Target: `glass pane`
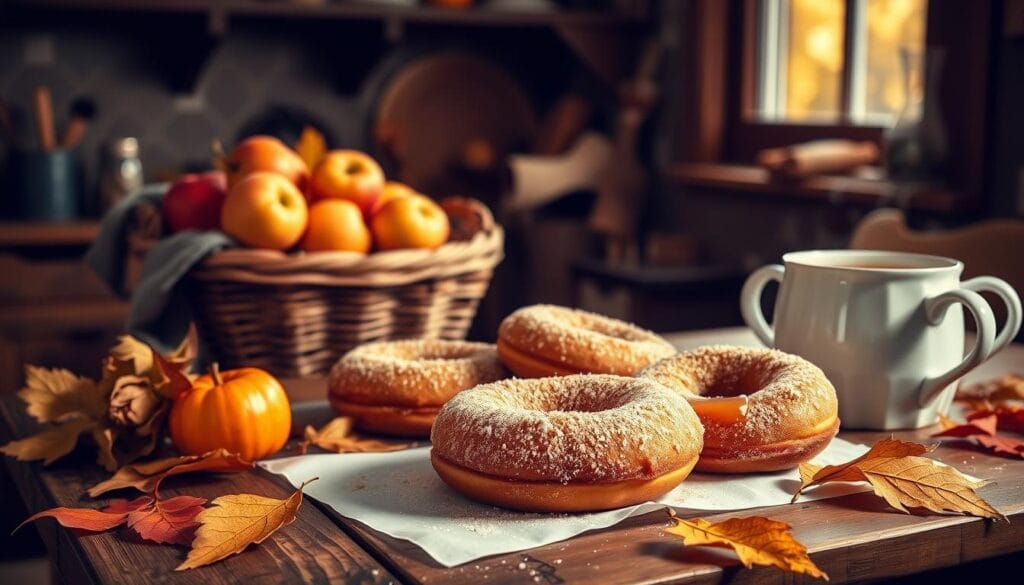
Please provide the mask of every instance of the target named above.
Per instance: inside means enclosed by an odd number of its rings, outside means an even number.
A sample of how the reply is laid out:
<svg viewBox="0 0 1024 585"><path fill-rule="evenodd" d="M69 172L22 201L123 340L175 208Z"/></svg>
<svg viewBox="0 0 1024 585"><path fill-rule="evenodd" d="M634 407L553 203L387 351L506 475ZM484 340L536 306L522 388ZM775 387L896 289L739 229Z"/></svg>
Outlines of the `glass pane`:
<svg viewBox="0 0 1024 585"><path fill-rule="evenodd" d="M861 0L864 5L863 31L858 31L854 60L856 64L851 86L851 112L853 120L863 123L891 125L906 106L908 116L919 115L919 110L914 107L923 94L923 78L922 71L925 42L927 0Z"/></svg>
<svg viewBox="0 0 1024 585"><path fill-rule="evenodd" d="M758 113L763 120L794 121L830 122L838 119L843 61L843 33L845 6L844 0L761 0L759 4L760 12Z"/></svg>

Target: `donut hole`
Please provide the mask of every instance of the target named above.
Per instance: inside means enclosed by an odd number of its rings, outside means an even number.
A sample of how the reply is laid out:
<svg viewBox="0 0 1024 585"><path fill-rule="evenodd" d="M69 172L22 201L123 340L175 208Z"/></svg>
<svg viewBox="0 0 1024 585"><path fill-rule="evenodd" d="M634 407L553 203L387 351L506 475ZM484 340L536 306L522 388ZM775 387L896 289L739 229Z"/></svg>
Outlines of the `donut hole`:
<svg viewBox="0 0 1024 585"><path fill-rule="evenodd" d="M615 339L630 342L639 342L648 340L648 336L641 332L627 325L592 317L589 319L576 314L573 325L594 333Z"/></svg>
<svg viewBox="0 0 1024 585"><path fill-rule="evenodd" d="M479 348L469 347L458 347L410 343L408 344L395 344L387 357L398 360L419 361L450 361L471 358L480 353Z"/></svg>

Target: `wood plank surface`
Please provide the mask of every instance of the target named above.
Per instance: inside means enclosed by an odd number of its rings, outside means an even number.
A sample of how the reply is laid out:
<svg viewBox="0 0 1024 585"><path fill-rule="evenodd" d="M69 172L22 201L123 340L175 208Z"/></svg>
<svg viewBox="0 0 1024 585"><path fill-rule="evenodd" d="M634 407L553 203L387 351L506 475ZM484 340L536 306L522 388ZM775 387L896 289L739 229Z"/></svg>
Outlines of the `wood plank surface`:
<svg viewBox="0 0 1024 585"><path fill-rule="evenodd" d="M418 583L691 583L746 582L787 583L806 579L769 568L743 569L730 554L705 548L685 548L662 532L669 524L667 512L654 512L611 527L531 550L490 557L453 568L441 567L415 545L385 535L334 513L327 507L308 499L298 521L262 544L214 566L184 573L169 572L184 556L184 550L135 542L119 533L80 536L48 522L39 525L62 578L75 582L235 582L330 581L379 583L391 580ZM889 509L883 501L869 493L813 502L704 516L713 521L738 516L763 515L792 524L795 536L807 545L813 559L837 583L894 577L1022 551L1024 547L1024 461L993 456L952 441L937 449L935 456L969 474L995 481L980 493L1010 518L1009 523L948 515L905 515ZM7 459L7 465L31 511L55 505L87 505L91 500L81 498L85 488L106 475L90 464L92 454L87 448L80 456L47 469ZM243 491L284 498L291 490L280 478L256 471L214 478L184 477L168 481L167 494L186 493L208 497ZM317 425L333 416L325 400L325 380L285 380L294 404L297 431L306 421ZM752 335L741 328L669 336L680 349L711 343L757 344ZM970 376L979 380L1024 367L1024 346L1013 346ZM0 415L17 437L27 434L32 427L16 398L0 397ZM844 433L840 436L852 441L870 443L888 433ZM895 433L899 437L923 440L935 429Z"/></svg>
<svg viewBox="0 0 1024 585"><path fill-rule="evenodd" d="M23 529L40 531L62 582L79 583L276 583L287 582L320 583L336 582L385 584L399 582L388 570L357 545L307 498L295 521L259 545L251 547L243 553L207 567L181 572L172 571L184 558L187 551L179 547L155 545L139 541L123 531L83 535L61 528L53 520L43 520ZM5 456L5 463L30 513L55 506L97 507L108 498L91 499L85 493L86 489L109 475L92 463L95 448L83 447L71 456L46 468L37 463L24 463ZM261 471L231 474L192 476L170 479L162 485L161 496L187 494L211 499L231 493L250 493L283 499L295 491L284 480ZM27 416L20 400L9 394L0 398L1 440L29 435L37 426ZM133 498L140 494L130 490L110 493L109 497Z"/></svg>

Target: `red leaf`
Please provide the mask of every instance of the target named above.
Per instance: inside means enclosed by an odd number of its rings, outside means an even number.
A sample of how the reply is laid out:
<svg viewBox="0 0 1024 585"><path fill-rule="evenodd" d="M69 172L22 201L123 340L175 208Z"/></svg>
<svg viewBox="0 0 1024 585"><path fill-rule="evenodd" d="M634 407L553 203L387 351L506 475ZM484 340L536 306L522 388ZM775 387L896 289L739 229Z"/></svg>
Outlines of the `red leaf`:
<svg viewBox="0 0 1024 585"><path fill-rule="evenodd" d="M971 419L965 424L957 424L944 417L940 418L944 430L931 436L935 437L952 437L963 438L981 435L990 436L996 436L997 420L997 416L993 414L983 417L978 417Z"/></svg>
<svg viewBox="0 0 1024 585"><path fill-rule="evenodd" d="M972 438L979 443L979 444L993 452L1011 455L1017 457L1024 458L1024 440L1002 436L976 436Z"/></svg>
<svg viewBox="0 0 1024 585"><path fill-rule="evenodd" d="M101 509L105 512L116 513L128 513L150 506L153 502L153 498L146 496L141 496L133 500L121 499L113 499L109 500L107 506Z"/></svg>
<svg viewBox="0 0 1024 585"><path fill-rule="evenodd" d="M1004 430L1024 434L1024 408L1010 405L1001 404L999 405L977 408L966 417L970 421L989 416L993 414L997 415L997 429Z"/></svg>
<svg viewBox="0 0 1024 585"><path fill-rule="evenodd" d="M127 525L144 539L163 544L168 543L188 546L192 542L198 523L196 519L207 499L189 496L178 496L163 500L157 500L150 506L128 513Z"/></svg>
<svg viewBox="0 0 1024 585"><path fill-rule="evenodd" d="M44 517L52 517L62 526L96 532L105 531L116 527L124 523L127 517L127 513L110 512L89 508L76 508L58 507L42 511L31 516L20 524L15 530L16 531L28 523Z"/></svg>

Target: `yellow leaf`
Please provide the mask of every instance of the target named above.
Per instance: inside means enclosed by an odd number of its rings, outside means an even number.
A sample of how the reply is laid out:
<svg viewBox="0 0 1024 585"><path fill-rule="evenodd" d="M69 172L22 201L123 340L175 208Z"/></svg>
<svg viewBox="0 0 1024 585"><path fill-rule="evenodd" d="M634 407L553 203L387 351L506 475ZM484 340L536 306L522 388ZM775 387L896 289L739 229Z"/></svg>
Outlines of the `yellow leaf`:
<svg viewBox="0 0 1024 585"><path fill-rule="evenodd" d="M130 335L123 335L118 337L118 343L110 349L110 356L116 360L124 362L132 362L135 375L144 375L151 369L153 364L152 351L148 345Z"/></svg>
<svg viewBox="0 0 1024 585"><path fill-rule="evenodd" d="M756 564L774 566L786 571L805 574L827 580L829 576L819 569L808 556L806 547L793 537L788 524L762 517L733 518L714 524L702 519L689 519L673 518L675 525L665 530L670 534L681 537L686 546L711 546L732 549L747 569Z"/></svg>
<svg viewBox="0 0 1024 585"><path fill-rule="evenodd" d="M25 369L26 385L17 395L27 404L27 412L41 423L58 422L77 416L92 418L98 418L106 413L107 406L105 398L92 380L78 376L65 369L49 369L27 365Z"/></svg>
<svg viewBox="0 0 1024 585"><path fill-rule="evenodd" d="M820 467L807 463L801 464L799 468L801 484L790 501L795 502L800 494L808 487L834 481L864 481L864 476L854 467L859 463L881 457L895 457L919 455L932 451L936 447L890 438L876 442L869 451L861 456L843 464Z"/></svg>
<svg viewBox="0 0 1024 585"><path fill-rule="evenodd" d="M379 440L360 436L352 432L352 419L348 417L337 417L328 423L318 431L311 426L305 427L305 441L326 450L340 453L357 452L385 452L401 450L411 447L416 443Z"/></svg>
<svg viewBox="0 0 1024 585"><path fill-rule="evenodd" d="M68 454L74 449L80 435L96 425L95 421L84 419L74 419L62 424L51 426L35 435L21 440L17 440L0 447L0 452L23 461L44 459L44 466Z"/></svg>
<svg viewBox="0 0 1024 585"><path fill-rule="evenodd" d="M928 458L915 456L883 457L857 463L856 468L872 486L876 494L885 499L889 505L905 513L909 513L906 507L924 508L938 513L953 512L980 517L1006 520L1005 516L974 492L987 482L969 479L955 469Z"/></svg>
<svg viewBox="0 0 1024 585"><path fill-rule="evenodd" d="M294 521L302 500L302 490L309 483L317 479L313 478L302 484L289 498L282 500L249 494L238 494L219 497L212 502L213 507L204 510L196 518L199 524L191 549L185 561L174 570L179 571L195 568L210 564L242 551L251 544L262 542L282 527Z"/></svg>
<svg viewBox="0 0 1024 585"><path fill-rule="evenodd" d="M311 170L317 165L327 152L326 143L325 139L322 133L315 128L310 126L305 126L295 146L295 150Z"/></svg>

